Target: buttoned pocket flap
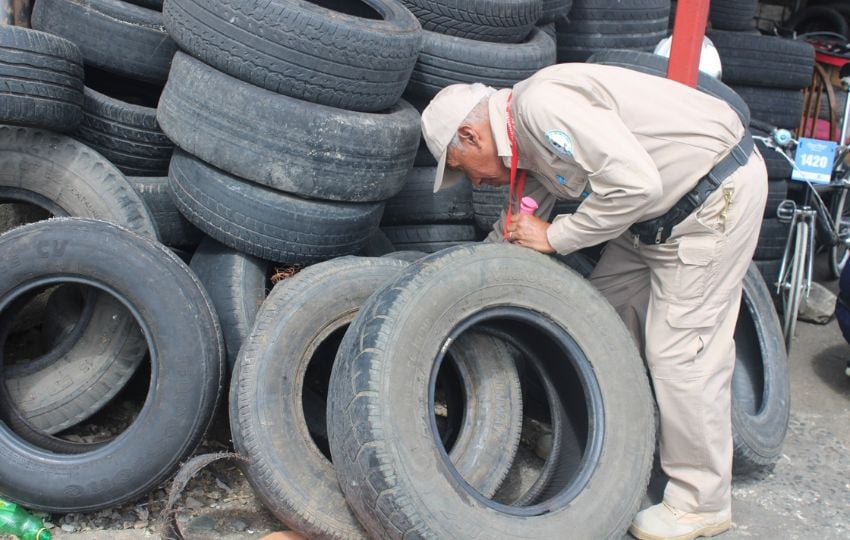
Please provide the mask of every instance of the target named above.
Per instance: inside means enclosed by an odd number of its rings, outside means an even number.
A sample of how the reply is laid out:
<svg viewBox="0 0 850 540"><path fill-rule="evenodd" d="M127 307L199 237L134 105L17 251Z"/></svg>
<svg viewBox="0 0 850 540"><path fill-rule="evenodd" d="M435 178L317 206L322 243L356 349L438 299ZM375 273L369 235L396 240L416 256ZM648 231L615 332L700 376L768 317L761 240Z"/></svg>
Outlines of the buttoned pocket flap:
<svg viewBox="0 0 850 540"><path fill-rule="evenodd" d="M680 260L683 264L695 266L707 266L711 261L715 253L717 243L717 239L712 236L685 236L680 239L677 252Z"/></svg>

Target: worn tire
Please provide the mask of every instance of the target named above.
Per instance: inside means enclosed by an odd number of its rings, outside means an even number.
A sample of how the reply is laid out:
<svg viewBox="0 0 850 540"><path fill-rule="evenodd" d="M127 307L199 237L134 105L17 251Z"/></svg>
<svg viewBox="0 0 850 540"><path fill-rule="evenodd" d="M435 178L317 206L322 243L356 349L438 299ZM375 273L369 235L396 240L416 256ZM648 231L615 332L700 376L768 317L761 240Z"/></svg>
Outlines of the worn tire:
<svg viewBox="0 0 850 540"><path fill-rule="evenodd" d="M556 23L558 62L585 62L593 53L606 49L626 49L652 51L657 43L667 35L670 7L670 0L575 0L568 20L562 20Z"/></svg>
<svg viewBox="0 0 850 540"><path fill-rule="evenodd" d="M176 206L187 219L209 236L237 250L264 260L302 265L311 264L335 257L357 253L362 248L379 225L384 203L342 203L299 198L239 179L213 167L178 149L174 153L169 172L169 180Z"/></svg>
<svg viewBox="0 0 850 540"><path fill-rule="evenodd" d="M542 14L540 18L537 22L538 27L566 18L569 14L573 4L573 0L543 0L542 10Z"/></svg>
<svg viewBox="0 0 850 540"><path fill-rule="evenodd" d="M768 288L757 267L751 264L743 280L743 297L735 333L736 355L736 364L732 379L732 426L734 450L733 469L738 474L752 473L770 467L780 458L782 446L787 432L790 414L790 389L787 356L780 323Z"/></svg>
<svg viewBox="0 0 850 540"><path fill-rule="evenodd" d="M792 130L796 129L799 125L803 109L803 96L800 90L733 85L733 90L747 103L753 118L767 123L771 125Z"/></svg>
<svg viewBox="0 0 850 540"><path fill-rule="evenodd" d="M0 480L5 498L29 507L52 512L82 512L111 507L134 500L161 484L197 446L209 424L220 392L224 358L220 331L211 302L188 267L158 242L108 223L76 218L65 218L31 224L13 230L0 237L3 252L16 255L0 259L0 288L3 299L0 312L6 311L12 302L41 281L44 285L78 279L104 289L133 308L147 338L152 367L147 399L133 424L122 435L104 443L85 445L63 442L76 450L51 453L42 443L27 443L33 435L41 439L45 436L10 429L9 418L16 414L3 393L4 422L0 424L0 459L5 464L0 470Z"/></svg>
<svg viewBox="0 0 850 540"><path fill-rule="evenodd" d="M147 107L125 102L103 94L91 88L85 87L84 116L81 124L75 134L77 138L109 159L119 170L130 176L165 176L174 146L159 127L156 120L156 108Z"/></svg>
<svg viewBox="0 0 850 540"><path fill-rule="evenodd" d="M759 140L755 140L755 145L764 159L769 179L776 180L786 180L790 178L793 171L793 166L776 150L767 146ZM754 135L764 136L768 136L768 133L760 129L751 126L751 130Z"/></svg>
<svg viewBox="0 0 850 540"><path fill-rule="evenodd" d="M168 177L128 177L128 181L132 187L141 198L155 223L159 233L159 238L162 243L170 247L194 249L203 240L204 234L181 214L172 199Z"/></svg>
<svg viewBox="0 0 850 540"><path fill-rule="evenodd" d="M436 167L420 167L412 170L401 192L387 201L382 220L382 225L404 225L424 223L440 223L471 222L473 218L472 199L472 190L470 182L461 182L450 188L434 193L433 189Z"/></svg>
<svg viewBox="0 0 850 540"><path fill-rule="evenodd" d="M59 131L70 131L76 128L82 119L83 87L83 60L79 49L71 41L45 33L12 26L0 26L0 86L4 87L0 95L0 123L44 128Z"/></svg>
<svg viewBox="0 0 850 540"><path fill-rule="evenodd" d="M554 64L556 60L555 41L542 31L535 28L523 43L490 43L425 31L422 49L406 90L410 94L431 100L441 89L452 84L477 82L497 88L508 88L529 77L544 67Z"/></svg>
<svg viewBox="0 0 850 540"><path fill-rule="evenodd" d="M475 241L477 237L475 227L471 224L425 224L421 225L406 225L383 227L382 229L397 250L410 250L431 253L447 248Z"/></svg>
<svg viewBox="0 0 850 540"><path fill-rule="evenodd" d="M472 188L472 200L475 224L480 230L489 232L498 220L503 210L507 207L508 191L507 187L496 187L483 184Z"/></svg>
<svg viewBox="0 0 850 540"><path fill-rule="evenodd" d="M130 78L153 82L164 82L168 76L169 66L176 47L163 26L162 13L118 0L38 0L33 8L32 21L33 28L61 36L75 43L80 49L86 64Z"/></svg>
<svg viewBox="0 0 850 540"><path fill-rule="evenodd" d="M766 217L762 222L762 224L757 246L753 258L756 260L767 260L782 259L790 231L790 224L781 222L775 217Z"/></svg>
<svg viewBox="0 0 850 540"><path fill-rule="evenodd" d="M310 103L267 91L224 74L183 53L178 53L174 60L171 77L161 97L157 117L163 130L180 148L226 172L274 189L305 197L348 202L382 201L398 193L413 163L419 142L419 114L403 100L382 113L369 114L353 112Z"/></svg>
<svg viewBox="0 0 850 540"><path fill-rule="evenodd" d="M782 259L774 259L772 260L754 260L753 262L767 285L770 294L774 299L777 295L775 285L778 279L781 266Z"/></svg>
<svg viewBox="0 0 850 540"><path fill-rule="evenodd" d="M417 18L425 30L447 35L485 42L518 43L525 39L542 14L542 0L400 0Z"/></svg>
<svg viewBox="0 0 850 540"><path fill-rule="evenodd" d="M257 314L270 288L269 275L271 268L269 263L231 249L209 238L205 238L196 249L191 259L190 266L208 293L216 310L221 325L227 357L228 367L232 371L242 344L250 332Z"/></svg>
<svg viewBox="0 0 850 540"><path fill-rule="evenodd" d="M713 28L720 30L745 31L752 29L755 25L754 19L757 12L758 0L712 0L710 4L709 19Z"/></svg>
<svg viewBox="0 0 850 540"><path fill-rule="evenodd" d="M668 59L650 53L635 51L612 50L595 53L587 62L623 67L666 78ZM697 89L703 92L728 103L738 115L744 126L749 125L750 119L750 109L744 99L731 88L707 74L700 72L698 76Z"/></svg>
<svg viewBox="0 0 850 540"><path fill-rule="evenodd" d="M481 244L450 249L416 262L367 300L342 340L331 377L331 400L329 404L330 448L344 496L368 532L375 538L558 538L567 530L577 538L621 537L634 515L646 488L654 447L653 404L644 368L632 339L613 309L587 282L547 257L516 246ZM571 394L586 406L590 425L582 468L549 486L552 497L518 515L477 495L462 482L437 443L429 416L430 386L443 344L473 323L503 324L509 331L546 336L529 342L533 347L556 347L569 361L556 361L560 353L545 355L547 368L562 370L558 376L548 372L562 399ZM575 349L560 348L568 339L575 343Z"/></svg>
<svg viewBox="0 0 850 540"><path fill-rule="evenodd" d="M183 50L221 71L256 86L307 101L344 109L363 111L379 111L390 108L399 100L421 47L421 28L413 16L397 2L390 0L370 0L313 2L282 0L166 0L163 13L166 29Z"/></svg>
<svg viewBox="0 0 850 540"><path fill-rule="evenodd" d="M785 88L797 90L806 88L811 84L815 57L813 46L807 42L779 37L739 32L712 30L706 34L713 42L720 56L723 72L723 81L727 84L761 86L776 88Z"/></svg>
<svg viewBox="0 0 850 540"><path fill-rule="evenodd" d="M777 210L781 202L788 199L788 189L787 180L783 179L769 179L768 184L768 194L764 214L764 218L775 218Z"/></svg>
<svg viewBox="0 0 850 540"><path fill-rule="evenodd" d="M315 394L319 414L324 411L327 378L341 337L356 312L370 295L406 267L407 263L390 259L343 258L310 267L275 287L257 317L257 322L240 355L231 388L230 412L235 448L251 460L244 470L256 493L278 519L311 538L341 539L368 538L343 498L333 466L325 455L326 416L308 411L306 396ZM459 469L467 473L466 481L492 495L513 463L522 423L522 409L518 376L511 355L499 341L479 334L452 346L456 367L468 393L462 416L463 423L451 454Z"/></svg>

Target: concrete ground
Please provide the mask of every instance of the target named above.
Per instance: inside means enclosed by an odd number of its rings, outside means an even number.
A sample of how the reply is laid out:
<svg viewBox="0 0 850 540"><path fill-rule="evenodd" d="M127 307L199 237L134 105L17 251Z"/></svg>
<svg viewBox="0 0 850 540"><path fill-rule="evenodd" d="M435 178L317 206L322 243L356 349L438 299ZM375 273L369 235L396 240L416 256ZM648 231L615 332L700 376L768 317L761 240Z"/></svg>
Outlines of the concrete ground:
<svg viewBox="0 0 850 540"><path fill-rule="evenodd" d="M844 370L850 351L834 320L827 325L799 324L797 335L789 360L792 397L792 416L783 455L773 471L760 478L736 478L733 487L733 529L721 537L725 539L797 539L842 540L850 538L850 378L845 376ZM181 514L187 540L205 539L235 540L260 537L278 527L243 483L236 496L225 497L222 503L199 508L190 514ZM75 540L134 540L159 537L151 529L65 532L55 526L53 538ZM831 290L836 288L835 282L824 282Z"/></svg>

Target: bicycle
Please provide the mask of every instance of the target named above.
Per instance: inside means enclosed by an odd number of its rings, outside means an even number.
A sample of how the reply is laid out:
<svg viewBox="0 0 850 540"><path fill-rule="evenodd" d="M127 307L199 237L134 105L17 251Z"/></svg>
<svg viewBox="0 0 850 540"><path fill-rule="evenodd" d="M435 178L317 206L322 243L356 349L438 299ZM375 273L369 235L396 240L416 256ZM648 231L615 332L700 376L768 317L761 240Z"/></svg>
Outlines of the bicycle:
<svg viewBox="0 0 850 540"><path fill-rule="evenodd" d="M829 270L834 278L838 278L850 255L850 200L847 193L850 188L850 169L844 164L850 149L845 143L850 125L850 98L845 107L840 136L841 144L836 145L831 164L824 162L825 156L801 155L801 159L821 162L803 164L829 170L828 182L820 184L833 193L829 210L811 179L800 176L791 179L804 183L803 203L799 206L792 200L783 201L777 210L777 219L791 225L775 287L781 302L786 349L790 350L796 327L796 322L801 300L808 297L811 286L817 224L818 218L822 222L820 243L829 249ZM752 136L788 160L796 173L803 173L796 155L801 141L794 138L788 130L778 129L754 120L750 124L769 133L768 137ZM840 79L846 91L850 88L850 71Z"/></svg>

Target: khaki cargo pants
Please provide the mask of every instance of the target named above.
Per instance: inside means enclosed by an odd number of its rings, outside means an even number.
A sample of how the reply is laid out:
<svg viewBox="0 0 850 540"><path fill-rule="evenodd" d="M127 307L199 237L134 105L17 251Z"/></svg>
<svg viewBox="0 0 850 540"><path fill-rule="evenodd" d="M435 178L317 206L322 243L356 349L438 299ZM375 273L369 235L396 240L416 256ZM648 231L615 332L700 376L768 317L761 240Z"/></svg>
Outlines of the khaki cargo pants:
<svg viewBox="0 0 850 540"><path fill-rule="evenodd" d="M629 232L609 243L591 277L592 282L616 308L642 347L651 376L660 413L660 454L662 467L670 479L664 494L664 501L682 511L717 511L731 505L732 436L731 431L731 379L735 362L734 333L741 299L742 281L756 246L767 195L767 175L762 157L754 150L747 164L736 171L709 197L705 204L673 229L670 239L664 244L652 246L634 243L634 236Z"/></svg>

